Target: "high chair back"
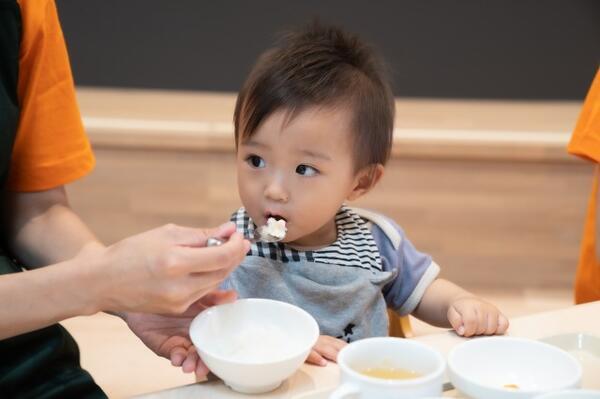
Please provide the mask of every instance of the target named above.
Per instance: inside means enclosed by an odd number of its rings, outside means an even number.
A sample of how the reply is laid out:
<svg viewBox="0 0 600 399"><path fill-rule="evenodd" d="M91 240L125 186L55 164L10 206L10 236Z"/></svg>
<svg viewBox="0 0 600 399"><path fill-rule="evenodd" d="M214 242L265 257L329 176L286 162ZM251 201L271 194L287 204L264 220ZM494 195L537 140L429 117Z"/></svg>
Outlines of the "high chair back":
<svg viewBox="0 0 600 399"><path fill-rule="evenodd" d="M399 316L396 312L391 309L388 309L389 329L389 336L393 337L406 338L410 338L414 336L410 322L409 316Z"/></svg>

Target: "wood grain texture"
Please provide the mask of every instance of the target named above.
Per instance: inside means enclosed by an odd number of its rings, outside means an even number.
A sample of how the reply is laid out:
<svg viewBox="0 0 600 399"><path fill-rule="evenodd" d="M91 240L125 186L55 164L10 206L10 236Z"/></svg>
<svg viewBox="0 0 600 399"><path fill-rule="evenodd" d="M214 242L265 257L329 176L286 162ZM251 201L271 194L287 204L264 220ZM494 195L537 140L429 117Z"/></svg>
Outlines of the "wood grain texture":
<svg viewBox="0 0 600 399"><path fill-rule="evenodd" d="M565 148L568 133L576 118L580 104L576 102L528 102L397 99L397 127L401 129L395 139L393 153L382 182L374 191L354 204L382 212L401 225L418 248L431 254L442 267L444 276L468 287L571 287L579 250L579 240L592 177L592 166L567 154ZM111 243L130 235L168 222L194 226L213 226L225 221L240 204L237 193L231 121L235 93L199 93L81 88L78 94L97 158L97 167L91 176L68 187L72 203L103 241Z"/></svg>
<svg viewBox="0 0 600 399"><path fill-rule="evenodd" d="M353 204L379 211L390 217L403 227L411 241L421 250L430 253L442 267L444 276L468 287L490 286L557 287L571 287L577 259L586 203L592 177L592 167L584 162L558 163L441 160L431 159L394 159L387 165L385 177L375 190ZM214 226L226 221L231 213L240 206L237 191L233 153L218 153L97 149L98 166L92 175L68 188L72 204L104 242L112 243L129 235L170 222L193 226Z"/></svg>

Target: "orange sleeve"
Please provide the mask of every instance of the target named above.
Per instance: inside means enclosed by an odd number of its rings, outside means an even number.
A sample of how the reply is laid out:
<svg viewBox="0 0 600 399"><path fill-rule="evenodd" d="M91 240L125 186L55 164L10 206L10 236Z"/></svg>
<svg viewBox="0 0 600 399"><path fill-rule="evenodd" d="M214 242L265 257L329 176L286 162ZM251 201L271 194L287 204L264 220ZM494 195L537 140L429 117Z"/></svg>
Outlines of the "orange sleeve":
<svg viewBox="0 0 600 399"><path fill-rule="evenodd" d="M88 140L85 134L78 106L67 52L54 0L19 0L22 18L22 39L20 51L18 89L20 117L12 155L7 188L13 191L39 191L61 186L85 175L93 169L94 157Z"/></svg>
<svg viewBox="0 0 600 399"><path fill-rule="evenodd" d="M586 158L596 163L595 174L581 244L579 261L575 281L575 303L581 303L600 300L600 262L597 258L595 246L600 245L597 241L598 233L596 223L596 215L600 210L596 209L599 192L598 182L600 178L600 134L600 70L599 68L589 91L568 147L570 153Z"/></svg>
<svg viewBox="0 0 600 399"><path fill-rule="evenodd" d="M598 182L600 179L600 165L596 165L594 180L588 206L587 215L580 250L580 256L575 279L575 301L577 304L600 300L600 260L598 260L596 253L596 238L598 234L596 223L596 212L600 211L596 208L599 191Z"/></svg>
<svg viewBox="0 0 600 399"><path fill-rule="evenodd" d="M592 160L596 162L600 162L600 68L596 74L586 98L581 112L570 142L568 146L568 151L573 154Z"/></svg>

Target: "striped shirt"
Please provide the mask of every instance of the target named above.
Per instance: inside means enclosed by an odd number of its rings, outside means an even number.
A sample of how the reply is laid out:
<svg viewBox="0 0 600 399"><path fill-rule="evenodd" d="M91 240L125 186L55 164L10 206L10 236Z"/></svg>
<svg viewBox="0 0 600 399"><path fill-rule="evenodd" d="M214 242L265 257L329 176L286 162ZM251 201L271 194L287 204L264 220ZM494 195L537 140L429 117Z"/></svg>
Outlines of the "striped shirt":
<svg viewBox="0 0 600 399"><path fill-rule="evenodd" d="M346 206L342 206L336 215L335 219L338 236L335 242L328 246L317 250L300 251L290 247L284 243L271 243L259 242L253 243L247 255L264 257L285 263L292 261L308 261L347 267L355 267L374 271L382 271L382 265L377 246L369 229L366 221ZM232 215L231 219L236 225L236 229L248 237L252 237L256 226L243 207Z"/></svg>
<svg viewBox="0 0 600 399"><path fill-rule="evenodd" d="M256 243L252 245L244 261L232 272L221 288L236 290L240 298L264 298L282 301L301 307L316 319L322 335L329 335L349 342L368 337L388 335L387 307L391 308L402 315L411 313L417 306L427 288L439 273L439 266L427 255L416 250L399 226L384 216L367 210L341 206L335 217L337 232L336 241L330 245L315 250L299 251L284 243ZM252 236L256 226L242 207L230 219L235 222L238 230L247 236Z"/></svg>

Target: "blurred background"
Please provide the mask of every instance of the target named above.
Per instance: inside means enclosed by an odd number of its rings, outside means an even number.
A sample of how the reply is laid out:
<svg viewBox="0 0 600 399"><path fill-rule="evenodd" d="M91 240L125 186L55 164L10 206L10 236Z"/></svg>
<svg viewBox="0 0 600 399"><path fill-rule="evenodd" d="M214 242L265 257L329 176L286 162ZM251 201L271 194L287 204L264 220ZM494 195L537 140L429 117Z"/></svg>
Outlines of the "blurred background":
<svg viewBox="0 0 600 399"><path fill-rule="evenodd" d="M258 54L271 45L279 32L305 23L312 18L336 24L359 35L377 47L389 63L396 96L405 97L576 100L583 98L598 62L600 33L600 4L594 0L509 0L482 2L471 0L379 1L374 4L353 0L284 2L273 0L263 0L248 2L229 0L214 2L191 0L168 2L161 0L91 0L83 2L75 0L57 0L63 27L69 46L77 84L90 86L237 92Z"/></svg>
<svg viewBox="0 0 600 399"><path fill-rule="evenodd" d="M430 253L442 267L442 275L496 302L511 317L570 305L585 209L591 185L592 165L567 154L565 149L585 96L600 61L600 2L595 0L391 1L257 1L57 0L86 128L98 160L92 175L68 187L72 205L108 245L126 236L169 222L198 226L218 225L240 206L235 178L232 116L236 93L259 53L273 44L279 33L315 18L344 27L374 45L387 61L398 103L393 155L382 183L369 195L355 204L380 211L396 219L419 249ZM119 321L104 314L65 322L81 343L83 361L111 397L126 396L194 381L144 349ZM422 334L436 330L414 321L415 333ZM131 368L139 378L131 381Z"/></svg>

